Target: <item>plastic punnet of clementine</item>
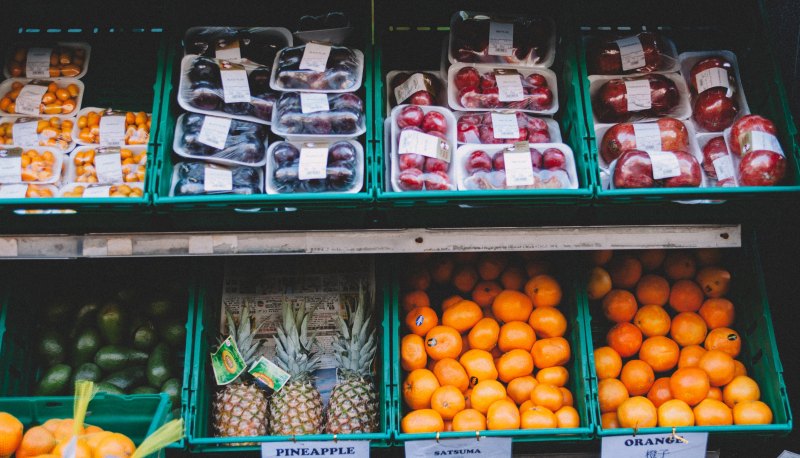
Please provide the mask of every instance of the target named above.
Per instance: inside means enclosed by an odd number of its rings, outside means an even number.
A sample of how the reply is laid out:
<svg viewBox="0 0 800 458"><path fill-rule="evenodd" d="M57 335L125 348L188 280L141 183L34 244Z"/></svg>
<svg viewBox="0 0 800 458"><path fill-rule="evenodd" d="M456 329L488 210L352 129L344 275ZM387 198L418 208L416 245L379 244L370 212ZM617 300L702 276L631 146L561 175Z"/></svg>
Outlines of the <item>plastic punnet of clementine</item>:
<svg viewBox="0 0 800 458"><path fill-rule="evenodd" d="M622 428L628 428L639 429L653 427L657 426L658 417L656 408L649 399L641 396L635 396L624 401L617 410L618 420Z"/></svg>
<svg viewBox="0 0 800 458"><path fill-rule="evenodd" d="M469 387L469 377L463 366L457 361L451 358L445 358L436 362L433 369L433 372L441 386L453 386L460 390L458 391L465 392Z"/></svg>
<svg viewBox="0 0 800 458"><path fill-rule="evenodd" d="M466 300L454 305L443 312L442 317L442 324L456 329L459 333L463 333L469 330L479 321L483 318L483 313L479 305L471 301Z"/></svg>
<svg viewBox="0 0 800 458"><path fill-rule="evenodd" d="M630 396L624 384L619 380L615 378L611 378L598 381L598 401L601 413L616 412L617 408Z"/></svg>
<svg viewBox="0 0 800 458"><path fill-rule="evenodd" d="M480 412L474 409L465 409L456 414L453 419L453 431L481 431L486 429L486 417Z"/></svg>
<svg viewBox="0 0 800 458"><path fill-rule="evenodd" d="M632 322L641 330L643 335L647 337L660 336L666 336L669 332L671 324L671 319L669 315L663 307L656 305L645 305L637 310Z"/></svg>
<svg viewBox="0 0 800 458"><path fill-rule="evenodd" d="M536 369L543 369L549 367L565 365L569 361L571 354L570 346L568 341L562 337L555 337L537 340L534 344L531 351Z"/></svg>
<svg viewBox="0 0 800 458"><path fill-rule="evenodd" d="M609 273L601 267L594 267L590 272L587 287L587 293L590 300L598 300L603 298L612 288L611 278Z"/></svg>
<svg viewBox="0 0 800 458"><path fill-rule="evenodd" d="M566 318L561 311L554 307L540 307L533 310L528 320L528 324L532 327L535 332L537 337L541 338L560 337L566 333L567 327L567 322Z"/></svg>
<svg viewBox="0 0 800 458"><path fill-rule="evenodd" d="M623 367L620 376L620 378L631 396L639 396L646 395L652 386L655 380L655 375L651 366L642 360L629 360Z"/></svg>
<svg viewBox="0 0 800 458"><path fill-rule="evenodd" d="M554 307L560 304L562 297L562 291L560 285L556 279L549 275L543 274L532 278L525 284L524 288L525 292L531 300L534 307Z"/></svg>
<svg viewBox="0 0 800 458"><path fill-rule="evenodd" d="M595 349L593 354L596 374L599 380L619 377L622 367L622 359L618 352L609 346L603 346Z"/></svg>
<svg viewBox="0 0 800 458"><path fill-rule="evenodd" d="M427 333L425 338L426 350L430 359L439 360L445 358L457 358L461 353L463 343L462 338L458 331L448 326L444 326L440 325L433 328Z"/></svg>
<svg viewBox="0 0 800 458"><path fill-rule="evenodd" d="M527 322L533 308L533 305L530 298L521 292L513 290L505 290L496 296L492 304L492 311L494 316L500 321L505 322L520 321Z"/></svg>
<svg viewBox="0 0 800 458"><path fill-rule="evenodd" d="M496 281L480 281L472 291L472 300L481 307L490 307L494 299L503 289Z"/></svg>
<svg viewBox="0 0 800 458"><path fill-rule="evenodd" d="M660 276L651 274L647 274L640 279L636 286L636 298L642 305L657 305L662 306L666 304L669 298L670 292L670 286L668 281L664 278Z"/></svg>
<svg viewBox="0 0 800 458"><path fill-rule="evenodd" d="M707 373L698 367L688 367L676 370L670 377L670 388L673 398L682 400L691 406L695 406L707 397L708 392L710 388L710 384Z"/></svg>
<svg viewBox="0 0 800 458"><path fill-rule="evenodd" d="M618 323L607 332L606 341L608 345L624 358L629 358L636 354L640 348L643 340L641 330L636 326L630 323Z"/></svg>
<svg viewBox="0 0 800 458"><path fill-rule="evenodd" d="M651 366L655 372L664 372L672 369L677 365L680 354L680 349L677 343L673 340L663 336L656 336L648 338L643 342L639 352L639 358Z"/></svg>
<svg viewBox="0 0 800 458"><path fill-rule="evenodd" d="M423 337L413 334L407 334L401 341L401 367L407 371L424 368L426 366L428 358Z"/></svg>
<svg viewBox="0 0 800 458"><path fill-rule="evenodd" d="M416 433L427 433L440 432L444 431L444 421L439 413L432 409L422 409L410 412L404 416L401 422L401 429L403 433L411 434Z"/></svg>
<svg viewBox="0 0 800 458"><path fill-rule="evenodd" d="M469 332L467 340L470 348L473 349L478 349L487 351L491 351L497 344L500 332L500 326L495 319L486 317L477 322Z"/></svg>
<svg viewBox="0 0 800 458"><path fill-rule="evenodd" d="M603 298L602 305L603 314L608 320L616 323L627 322L631 321L634 317L637 311L638 306L634 295L628 291L619 289L614 289Z"/></svg>
<svg viewBox="0 0 800 458"><path fill-rule="evenodd" d="M519 321L514 321L503 324L499 331L498 344L498 348L503 352L508 352L515 349L522 349L529 353L536 340L536 336L533 328L527 323Z"/></svg>

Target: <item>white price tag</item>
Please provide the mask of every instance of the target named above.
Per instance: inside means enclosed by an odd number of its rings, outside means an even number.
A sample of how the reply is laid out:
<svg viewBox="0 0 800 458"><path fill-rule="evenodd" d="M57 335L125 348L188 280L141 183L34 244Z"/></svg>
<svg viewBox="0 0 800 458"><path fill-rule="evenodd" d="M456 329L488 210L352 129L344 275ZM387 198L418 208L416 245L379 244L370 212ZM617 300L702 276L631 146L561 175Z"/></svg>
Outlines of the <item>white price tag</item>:
<svg viewBox="0 0 800 458"><path fill-rule="evenodd" d="M725 68L715 67L700 71L695 77L695 84L697 88L698 94L715 87L723 87L727 89L727 96L732 95L728 72Z"/></svg>
<svg viewBox="0 0 800 458"><path fill-rule="evenodd" d="M13 144L21 146L38 146L39 141L37 132L38 126L38 121L32 121L28 122L14 123L12 129Z"/></svg>
<svg viewBox="0 0 800 458"><path fill-rule="evenodd" d="M627 436L607 436L602 438L601 453L601 458L706 458L706 452L708 433L677 433L676 435L670 434L662 434Z"/></svg>
<svg viewBox="0 0 800 458"><path fill-rule="evenodd" d="M635 70L646 65L645 55L641 41L638 36L632 36L615 41L619 48L622 66L623 71Z"/></svg>
<svg viewBox="0 0 800 458"><path fill-rule="evenodd" d="M221 149L225 148L228 135L231 125L233 119L210 116L205 116L204 120L199 133L198 138L199 142L217 149Z"/></svg>
<svg viewBox="0 0 800 458"><path fill-rule="evenodd" d="M660 129L657 123L634 123L633 126L636 144L637 149L648 151L649 150L661 150L662 146L660 133Z"/></svg>
<svg viewBox="0 0 800 458"><path fill-rule="evenodd" d="M300 180L321 179L326 178L326 173L328 154L328 147L303 147L300 151L298 177Z"/></svg>
<svg viewBox="0 0 800 458"><path fill-rule="evenodd" d="M513 52L513 33L514 27L513 23L503 23L491 21L490 26L489 41L488 54L495 56L511 56Z"/></svg>
<svg viewBox="0 0 800 458"><path fill-rule="evenodd" d="M499 93L498 96L499 101L504 102L522 101L524 98L524 94L521 75L517 74L508 74L504 75L499 74L495 75Z"/></svg>
<svg viewBox="0 0 800 458"><path fill-rule="evenodd" d="M249 84L246 71L239 66L231 68L221 68L221 77L223 89L224 103L249 103L251 99Z"/></svg>
<svg viewBox="0 0 800 458"><path fill-rule="evenodd" d="M421 73L415 73L404 82L394 89L394 94L398 104L400 104L407 100L413 94L420 91L428 90L425 81L424 75Z"/></svg>
<svg viewBox="0 0 800 458"><path fill-rule="evenodd" d="M531 156L529 151L514 152L506 150L504 153L506 179L506 185L510 187L519 186L530 186L534 184L534 178L532 161Z"/></svg>
<svg viewBox="0 0 800 458"><path fill-rule="evenodd" d="M648 110L652 107L649 81L646 79L642 79L638 80L632 80L624 81L626 88L627 108L628 112Z"/></svg>
<svg viewBox="0 0 800 458"><path fill-rule="evenodd" d="M29 48L26 57L26 78L50 78L50 58L53 50L49 48Z"/></svg>
<svg viewBox="0 0 800 458"><path fill-rule="evenodd" d="M774 135L760 131L751 131L742 136L744 140L742 143L741 152L743 156L753 151L764 150L773 151L783 156L785 156L779 141Z"/></svg>
<svg viewBox="0 0 800 458"><path fill-rule="evenodd" d="M94 160L97 177L99 183L116 183L122 181L122 175L121 158L120 153L109 153L97 154Z"/></svg>
<svg viewBox="0 0 800 458"><path fill-rule="evenodd" d="M428 157L440 159L450 163L450 153L449 149L444 152L440 146L441 139L435 136L411 130L404 130L400 134L398 149L398 155L409 154L419 154Z"/></svg>
<svg viewBox="0 0 800 458"><path fill-rule="evenodd" d="M125 116L117 115L112 115L106 114L100 118L99 129L99 143L104 146L122 146L125 144L126 122Z"/></svg>
<svg viewBox="0 0 800 458"><path fill-rule="evenodd" d="M47 87L33 84L28 84L21 89L15 103L15 110L17 114L31 115L36 116L40 114L40 107L42 98L47 91Z"/></svg>
<svg viewBox="0 0 800 458"><path fill-rule="evenodd" d="M680 175L680 165L677 156L671 152L661 151L647 151L647 153L650 157L652 165L653 174L653 178L657 180L675 177Z"/></svg>
<svg viewBox="0 0 800 458"><path fill-rule="evenodd" d="M735 173L734 165L732 159L729 155L725 155L717 158L713 161L713 165L718 181L722 181L729 178L733 177Z"/></svg>
<svg viewBox="0 0 800 458"><path fill-rule="evenodd" d="M213 167L207 164L204 169L204 191L209 192L231 191L233 189L232 182L232 171L227 169Z"/></svg>
<svg viewBox="0 0 800 458"><path fill-rule="evenodd" d="M326 69L332 46L315 43L307 43L299 66L299 70L311 70L317 72L324 72Z"/></svg>
<svg viewBox="0 0 800 458"><path fill-rule="evenodd" d="M511 437L481 437L479 441L477 438L461 439L450 439L409 441L405 441L405 458L427 458L449 456L455 457L478 456L485 458L507 458L512 456Z"/></svg>
<svg viewBox="0 0 800 458"><path fill-rule="evenodd" d="M24 198L27 192L28 186L27 184L6 184L1 186L0 187L0 198L10 199L17 198Z"/></svg>
<svg viewBox="0 0 800 458"><path fill-rule="evenodd" d="M302 456L337 457L368 458L370 457L369 441L312 441L282 442L262 443L261 454L262 458L274 458L279 457Z"/></svg>
<svg viewBox="0 0 800 458"><path fill-rule="evenodd" d="M492 125L495 139L518 139L520 136L520 132L516 116L515 114L497 113L491 113Z"/></svg>
<svg viewBox="0 0 800 458"><path fill-rule="evenodd" d="M110 186L87 186L84 190L82 197L87 198L100 198L109 197L110 193Z"/></svg>
<svg viewBox="0 0 800 458"><path fill-rule="evenodd" d="M18 182L21 181L22 167L21 157L0 157L0 183Z"/></svg>
<svg viewBox="0 0 800 458"><path fill-rule="evenodd" d="M330 110L328 95L324 93L300 93L301 105L301 111L305 114Z"/></svg>
<svg viewBox="0 0 800 458"><path fill-rule="evenodd" d="M242 59L241 54L240 47L240 43L238 39L224 44L218 44L215 51L215 58L223 60L227 60L237 62Z"/></svg>

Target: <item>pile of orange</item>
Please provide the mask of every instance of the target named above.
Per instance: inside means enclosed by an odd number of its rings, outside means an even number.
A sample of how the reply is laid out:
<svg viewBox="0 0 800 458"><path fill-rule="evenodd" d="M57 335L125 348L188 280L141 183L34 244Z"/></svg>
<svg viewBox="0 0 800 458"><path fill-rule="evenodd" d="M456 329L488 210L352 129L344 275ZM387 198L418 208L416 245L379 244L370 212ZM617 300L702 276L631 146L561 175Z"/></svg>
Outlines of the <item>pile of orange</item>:
<svg viewBox="0 0 800 458"><path fill-rule="evenodd" d="M735 320L735 305L726 297L732 280L729 271L721 267L722 256L719 250L703 249L692 252L682 251L648 250L632 253L601 251L593 252L594 267L590 275L587 291L598 312L603 314L611 326L606 335L606 345L593 351L598 383L598 397L603 428L630 428L700 426L742 424L770 424L773 417L770 407L760 400L760 387L747 373L744 364L738 360L742 342L740 334L732 328Z"/></svg>
<svg viewBox="0 0 800 458"><path fill-rule="evenodd" d="M566 386L571 375L565 367L571 357L570 343L564 338L567 328L567 319L559 309L562 297L561 285L551 274L551 262L532 254L518 256L502 253L442 255L420 260L410 270L405 279L400 312L405 334L401 343L401 364L404 374L402 393L407 412L400 423L404 433L552 428L572 428L580 426L579 414L573 406L573 395ZM445 298L433 305L430 298L438 295Z"/></svg>

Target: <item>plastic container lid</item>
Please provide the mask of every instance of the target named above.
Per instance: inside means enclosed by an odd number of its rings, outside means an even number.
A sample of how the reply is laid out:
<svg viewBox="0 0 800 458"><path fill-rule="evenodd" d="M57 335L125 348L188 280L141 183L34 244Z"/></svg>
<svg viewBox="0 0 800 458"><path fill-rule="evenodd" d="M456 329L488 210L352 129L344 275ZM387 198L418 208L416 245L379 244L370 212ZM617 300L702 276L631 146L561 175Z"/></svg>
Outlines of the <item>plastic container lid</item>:
<svg viewBox="0 0 800 458"><path fill-rule="evenodd" d="M78 89L78 94L75 100L75 107L70 113L64 114L49 114L40 112L37 117L55 117L63 119L74 118L80 110L85 89L83 82L75 78L41 79L35 80L24 78L10 78L0 83L0 98L5 97L11 90L13 83L21 83L24 85L35 81L40 82L46 85L51 83L55 83L59 89L66 89L70 84L75 84ZM0 110L0 115L7 117L19 118L22 117L31 117L31 114L10 113Z"/></svg>
<svg viewBox="0 0 800 458"><path fill-rule="evenodd" d="M52 48L57 47L83 50L85 56L79 72L76 76L70 77L79 79L86 75L91 55L91 46L85 42L60 41L53 43L17 42L10 46L6 55L5 63L3 71L6 78L10 78L14 77L9 70L9 64L13 57L15 50L23 47L27 49L34 48ZM25 66L22 69L23 74L18 77L27 77ZM26 57L27 59L27 50Z"/></svg>
<svg viewBox="0 0 800 458"><path fill-rule="evenodd" d="M459 63L451 65L448 71L448 83L447 87L448 95L448 101L451 108L458 111L468 111L507 110L512 109L529 113L533 113L543 115L552 115L556 113L559 107L558 88L558 80L554 72L548 68L532 67L525 67L504 65L486 64L466 64ZM545 110L517 109L505 106L495 108L485 107L466 107L460 104L458 90L454 82L455 77L459 70L467 67L474 67L481 75L492 72L495 70L513 70L518 72L523 78L533 74L539 74L543 76L547 82L547 86L552 93L553 102L551 107ZM504 104L517 103L520 102L500 102Z"/></svg>
<svg viewBox="0 0 800 458"><path fill-rule="evenodd" d="M86 116L91 112L98 112L101 118L107 113L117 116L124 116L131 111L119 111L108 108L90 107L83 108L77 113L76 120L73 127L73 138L78 145L91 145L100 146L100 142L90 143L81 140L80 135L81 129L79 126L79 122L80 118ZM125 139L125 146L143 146L148 144L150 139L150 131L148 131L145 138L137 137L137 142L140 143L133 144L127 143L131 140ZM148 113L145 114L150 117L147 119L152 119L152 115ZM100 133L97 134L98 140L100 140Z"/></svg>
<svg viewBox="0 0 800 458"><path fill-rule="evenodd" d="M288 87L278 81L278 73L282 56L291 49L305 48L308 44L292 48L285 48L277 55L273 64L270 82L270 87L275 91L303 92L334 93L354 92L360 89L362 85L364 69L364 56L362 50L333 46L331 52L336 48L343 48L353 53L355 68L354 80L351 85L337 89L327 88L314 89L310 88ZM292 71L305 72L316 75L322 74L330 70L326 65L325 71L301 70L294 70Z"/></svg>
<svg viewBox="0 0 800 458"><path fill-rule="evenodd" d="M628 119L620 122L640 122L653 121L665 117L673 117L682 120L687 120L691 117L692 111L690 100L690 93L685 81L678 73L662 74L677 86L679 98L678 104L668 113L658 116L641 115L642 112L630 112ZM597 118L594 112L594 102L596 96L604 84L613 80L622 80L627 81L647 79L647 75L635 77L626 77L599 75L593 75L588 77L590 84L590 99L593 107L592 114L593 123L597 124L604 123Z"/></svg>
<svg viewBox="0 0 800 458"><path fill-rule="evenodd" d="M546 123L548 134L550 138L550 143L562 143L562 138L559 125L553 118L545 117L537 117L540 119ZM462 117L474 115L483 116L491 112L454 112L457 122L460 122ZM484 144L486 143L474 142L464 142L459 139L458 141L459 145L464 144ZM517 141L508 139L504 144L508 145L516 142ZM525 116L536 117L526 113ZM514 110L510 110L509 113L513 114Z"/></svg>
<svg viewBox="0 0 800 458"><path fill-rule="evenodd" d="M217 152L212 155L192 155L184 141L184 120L187 114L183 113L178 118L176 122L174 139L173 140L173 151L179 156L189 159L196 160L223 165L236 165L256 167L264 166L267 161L267 151L269 144L267 132L265 132L262 143L265 152L259 161L252 163L234 160L221 156L223 150L206 144L209 148L214 148ZM247 121L237 120L237 122L249 122Z"/></svg>
<svg viewBox="0 0 800 458"><path fill-rule="evenodd" d="M0 184L14 183L41 184L52 184L57 183L60 179L63 164L65 155L56 148L30 147L23 148L17 147L0 147ZM29 151L34 151L40 156L48 152L53 155L53 164L50 168L50 176L42 180L24 180L23 176L23 170L28 169L32 173L37 173L32 163L27 166L22 166L22 155ZM13 175L13 170L19 167L19 175Z"/></svg>
<svg viewBox="0 0 800 458"><path fill-rule="evenodd" d="M64 184L76 182L83 183L78 181L76 169L75 159L78 154L91 150L95 150L95 157L89 165L93 166L95 169L94 175L98 178L98 182L85 182L85 184L109 184L123 182L126 174L136 174L139 165L143 165L148 168L146 153L144 156L145 163L123 164L124 159L120 156L120 169L121 179L102 180L97 168L97 156L112 154L119 154L119 150L129 150L134 157L147 152L147 146L142 145L138 146L106 147L84 145L78 147L70 154L68 158L64 175ZM133 166L135 169L131 170Z"/></svg>
<svg viewBox="0 0 800 458"><path fill-rule="evenodd" d="M0 126L7 123L43 122L42 121L49 123L50 118L45 116L26 118L11 117L8 116L0 118ZM64 153L69 153L76 145L73 126L69 133L69 142L66 142L64 147L62 149L59 145L51 146L60 150ZM59 134L54 137L48 137L44 132L36 134L39 140L38 146L47 148L50 147L46 143L49 138L53 138L58 139L59 137L63 139L63 135ZM57 118L60 127L56 128L48 127L60 132L61 132L61 123L66 118ZM25 147L17 143L15 138L13 143L5 145L8 146L12 146ZM12 128L12 136L13 134L13 126ZM70 119L73 123L75 121Z"/></svg>
<svg viewBox="0 0 800 458"><path fill-rule="evenodd" d="M273 109L273 115L271 125L272 132L277 135L293 141L335 139L354 139L366 133L366 118L363 111L357 114L350 110L346 110L341 107L339 109L335 108L338 99L342 97L358 97L363 109L365 103L357 95L349 93L342 95L334 93L327 95L329 111L322 111L307 113L303 113L299 110L300 106L296 106L294 110L288 112L281 107L292 97L302 97L301 93L291 92L283 93ZM306 125L316 119L322 119L329 118L332 130L337 115L351 121L356 116L356 129L349 132L336 134L331 132L318 134L307 133ZM286 116L293 116L298 123L302 126L303 132L299 133L293 133L286 129L286 123L280 120Z"/></svg>
<svg viewBox="0 0 800 458"><path fill-rule="evenodd" d="M260 194L264 194L264 167L255 167L241 166L229 167L197 161L187 161L174 164L171 182L169 197L182 196L175 193L180 179L180 169L182 165L198 164L198 166L208 167L213 169L235 173L237 169L249 169L258 175L258 190ZM204 190L203 192L192 194L182 194L187 196L192 195L200 195L237 194L230 190L226 191ZM201 184L198 180L197 185L205 187L205 180Z"/></svg>
<svg viewBox="0 0 800 458"><path fill-rule="evenodd" d="M345 140L343 141L353 146L356 154L355 158L354 177L352 184L347 188L340 190L333 190L316 192L306 191L292 192L292 194L297 194L302 193L309 194L332 193L341 193L352 194L357 193L362 189L364 181L365 160L363 146L358 142L351 140ZM319 143L307 142L277 142L272 144L269 149L267 154L268 158L266 168L266 190L268 194L289 194L279 190L273 179L277 170L277 165L273 153L275 149L282 145L289 144L294 145L299 151L303 146L314 147L319 147ZM339 142L327 144L329 149L337 143Z"/></svg>

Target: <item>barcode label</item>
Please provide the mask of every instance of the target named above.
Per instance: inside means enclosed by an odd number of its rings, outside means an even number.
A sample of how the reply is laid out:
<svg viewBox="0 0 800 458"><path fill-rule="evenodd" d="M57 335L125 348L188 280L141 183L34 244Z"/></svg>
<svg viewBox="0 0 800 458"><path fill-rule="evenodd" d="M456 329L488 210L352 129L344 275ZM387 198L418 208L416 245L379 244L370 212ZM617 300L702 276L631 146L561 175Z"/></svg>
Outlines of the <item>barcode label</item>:
<svg viewBox="0 0 800 458"><path fill-rule="evenodd" d="M650 89L650 85L648 79L643 79L641 80L635 80L625 81L627 100L627 108L629 112L647 110L652 108Z"/></svg>
<svg viewBox="0 0 800 458"><path fill-rule="evenodd" d="M513 52L513 33L514 27L513 23L505 23L490 21L490 28L488 54L495 56L511 56Z"/></svg>
<svg viewBox="0 0 800 458"><path fill-rule="evenodd" d="M653 174L653 178L657 180L675 177L680 175L680 165L676 155L670 152L660 151L647 151L647 153L650 157L652 165Z"/></svg>
<svg viewBox="0 0 800 458"><path fill-rule="evenodd" d="M638 36L632 36L615 41L619 47L622 66L623 71L635 70L646 65L645 54L640 40Z"/></svg>

